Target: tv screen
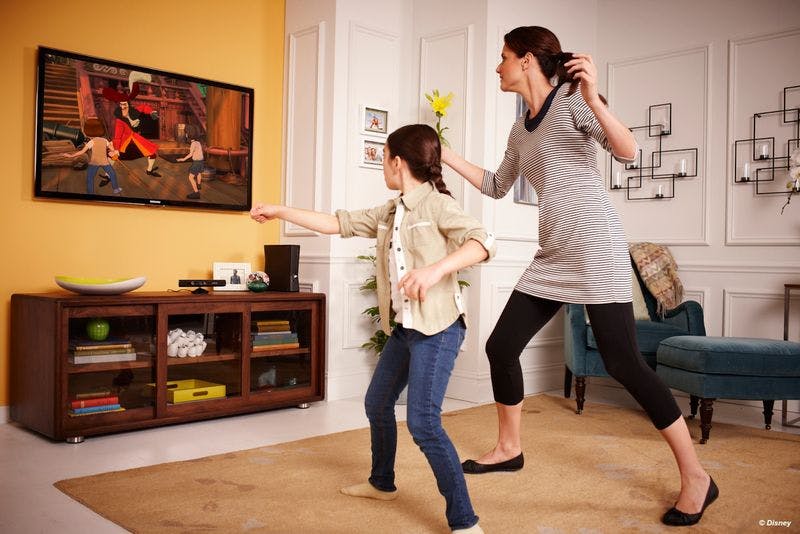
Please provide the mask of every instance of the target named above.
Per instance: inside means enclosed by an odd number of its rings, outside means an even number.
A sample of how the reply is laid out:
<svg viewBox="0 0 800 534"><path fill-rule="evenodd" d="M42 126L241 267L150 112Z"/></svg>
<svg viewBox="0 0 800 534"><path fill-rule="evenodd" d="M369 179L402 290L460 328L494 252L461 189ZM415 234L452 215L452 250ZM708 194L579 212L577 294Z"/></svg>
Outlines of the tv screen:
<svg viewBox="0 0 800 534"><path fill-rule="evenodd" d="M41 47L38 62L35 196L78 200L176 206L243 211L251 209L254 89Z"/></svg>

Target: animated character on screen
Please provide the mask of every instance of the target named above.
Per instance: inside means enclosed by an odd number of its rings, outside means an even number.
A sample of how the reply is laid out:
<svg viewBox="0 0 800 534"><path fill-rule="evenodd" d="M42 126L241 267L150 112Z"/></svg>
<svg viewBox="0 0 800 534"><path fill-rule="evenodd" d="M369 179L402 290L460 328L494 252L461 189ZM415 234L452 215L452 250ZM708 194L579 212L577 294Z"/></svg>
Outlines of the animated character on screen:
<svg viewBox="0 0 800 534"><path fill-rule="evenodd" d="M198 128L188 125L186 131L188 136L191 140L189 152L186 156L177 159L178 162L183 162L191 158L192 160L188 173L188 180L194 192L188 194L186 198L191 199L199 199L200 195L199 190L202 189L202 173L204 166L204 156L202 146L198 138L200 137Z"/></svg>
<svg viewBox="0 0 800 534"><path fill-rule="evenodd" d="M91 150L91 155L88 166L86 180L87 178L87 191L90 195L94 193L94 178L101 167L107 174L112 184L114 194L120 194L122 191L117 182L117 175L108 157L116 157L119 153L114 147L113 143L104 137L106 133L103 123L97 118L87 118L84 125L83 130L85 135L90 138L81 150L73 153L64 153L66 157L73 158L77 157Z"/></svg>
<svg viewBox="0 0 800 534"><path fill-rule="evenodd" d="M119 160L134 160L144 157L148 158L146 174L155 177L162 177L159 173L155 172L155 163L158 149L157 145L142 136L139 132L142 120L148 115L153 120L159 119L157 111L147 104L132 104L133 100L139 95L139 81L150 83L152 80L150 75L133 70L129 75L129 93L123 93L109 87L103 89L103 97L119 104L114 113L116 120L113 141L119 152Z"/></svg>

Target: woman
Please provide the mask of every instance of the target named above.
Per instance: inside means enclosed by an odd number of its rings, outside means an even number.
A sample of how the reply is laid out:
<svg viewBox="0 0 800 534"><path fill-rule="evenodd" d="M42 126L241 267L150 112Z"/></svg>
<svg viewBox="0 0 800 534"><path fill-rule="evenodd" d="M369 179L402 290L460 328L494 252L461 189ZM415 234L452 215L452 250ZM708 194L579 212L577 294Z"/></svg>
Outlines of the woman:
<svg viewBox="0 0 800 534"><path fill-rule="evenodd" d="M681 491L676 505L661 518L669 525L686 525L698 522L704 510L718 495L718 488L699 463L684 419L670 391L644 361L636 345L632 301L630 260L622 224L608 197L596 164L596 141L623 163L634 161L639 150L631 131L609 111L597 90L596 69L589 55L564 53L556 36L543 27L519 27L506 34L500 63L497 68L501 90L521 95L530 111L513 125L504 158L496 174L475 166L446 148L442 160L488 197L503 198L520 174L532 184L539 198L539 250L517 284L486 345L499 423L498 441L495 448L478 459L463 462L463 471L474 474L521 469L524 463L520 438L520 422L524 383L518 357L531 338L551 319L564 302L585 304L606 368L640 403L673 451L681 476Z"/></svg>
<svg viewBox="0 0 800 534"><path fill-rule="evenodd" d="M441 405L466 329L460 291L456 275L458 270L487 259L494 253L493 239L478 221L464 213L447 190L441 175L440 143L436 132L428 125L409 125L400 128L387 137L382 160L386 185L391 190L400 191L401 195L378 207L353 211L338 210L334 215L287 207L258 204L251 211L252 218L258 222L279 218L322 233L377 238L377 290L382 327L390 336L382 352L366 395L365 406L371 429L372 469L368 482L341 488L345 495L386 501L397 497L394 468L397 442L397 428L394 409L399 394L408 384L407 425L413 439L425 455L435 475L438 488L446 501L446 517L451 531L463 534L479 534L483 532L474 513L457 453L441 424ZM393 331L389 330L390 309L394 311L397 325Z"/></svg>

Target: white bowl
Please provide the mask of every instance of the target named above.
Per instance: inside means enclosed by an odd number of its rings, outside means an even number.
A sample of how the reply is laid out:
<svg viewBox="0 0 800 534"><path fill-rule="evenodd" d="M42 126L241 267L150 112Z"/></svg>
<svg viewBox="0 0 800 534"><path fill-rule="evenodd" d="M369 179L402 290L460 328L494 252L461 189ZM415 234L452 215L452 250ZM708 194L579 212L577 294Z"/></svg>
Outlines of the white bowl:
<svg viewBox="0 0 800 534"><path fill-rule="evenodd" d="M80 294L91 295L115 295L125 293L136 289L142 286L146 281L146 277L139 277L126 279L122 278L93 278L60 276L55 277L56 284L64 289Z"/></svg>

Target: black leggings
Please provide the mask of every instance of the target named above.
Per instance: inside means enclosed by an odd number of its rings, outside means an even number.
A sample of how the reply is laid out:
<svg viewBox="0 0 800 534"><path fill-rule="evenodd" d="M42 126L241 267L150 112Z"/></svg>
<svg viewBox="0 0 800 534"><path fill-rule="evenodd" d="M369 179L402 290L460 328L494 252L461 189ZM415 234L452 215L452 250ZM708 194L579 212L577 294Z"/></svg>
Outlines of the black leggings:
<svg viewBox="0 0 800 534"><path fill-rule="evenodd" d="M632 303L586 304L592 328L606 369L610 375L624 386L646 412L657 429L661 430L669 426L682 415L673 396L665 384L647 364L640 354L636 340ZM506 405L515 405L522 401L524 394L523 378L519 357L529 341L555 314L563 303L525 294L515 290L510 297L486 345L486 352L489 360L494 397L496 402Z"/></svg>

